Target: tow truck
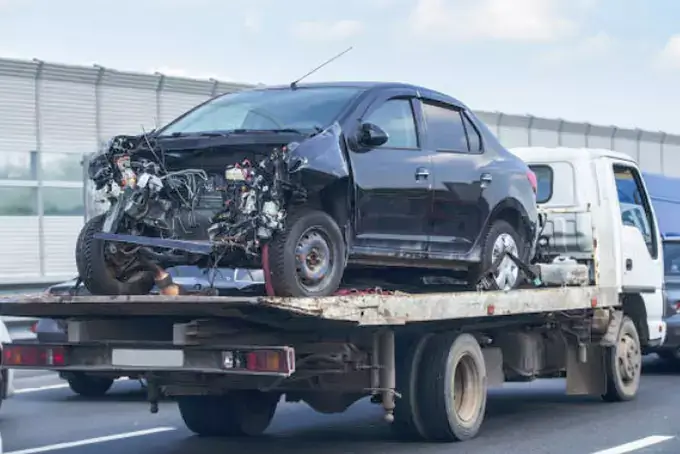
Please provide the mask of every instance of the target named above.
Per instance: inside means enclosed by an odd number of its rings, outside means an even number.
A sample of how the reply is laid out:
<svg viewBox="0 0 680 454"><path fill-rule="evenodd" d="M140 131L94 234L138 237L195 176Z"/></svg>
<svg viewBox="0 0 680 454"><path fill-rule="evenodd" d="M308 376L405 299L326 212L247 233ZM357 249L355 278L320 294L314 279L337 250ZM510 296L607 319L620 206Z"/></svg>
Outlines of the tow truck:
<svg viewBox="0 0 680 454"><path fill-rule="evenodd" d="M151 413L157 412L160 395L173 395L188 429L203 436L257 436L265 431L284 395L286 401L303 401L321 413L339 413L364 396L383 407L385 418L398 437L431 441L463 441L477 436L484 419L488 389L512 381L530 381L539 378L566 377L566 393L572 395L594 395L611 402L634 400L639 388L643 350L663 343L666 330L662 315L663 252L653 209L639 168L631 157L607 150L530 148L512 150L530 165L539 178L539 209L544 213L539 255L532 265L521 264L530 286L503 292L482 284L477 290L433 291L429 285L414 293L351 291L325 298L290 298L250 296L179 295L170 290L158 295L126 296L17 295L0 300L0 314L65 319L68 338L65 342L38 344L4 344L3 367L145 376ZM620 202L619 181L635 182L635 204Z"/></svg>

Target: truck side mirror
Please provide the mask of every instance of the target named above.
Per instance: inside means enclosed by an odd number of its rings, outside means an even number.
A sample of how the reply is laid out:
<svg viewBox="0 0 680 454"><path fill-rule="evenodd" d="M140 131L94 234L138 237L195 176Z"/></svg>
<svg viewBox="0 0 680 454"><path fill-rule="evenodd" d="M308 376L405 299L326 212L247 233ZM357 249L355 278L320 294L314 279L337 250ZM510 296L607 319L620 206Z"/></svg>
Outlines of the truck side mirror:
<svg viewBox="0 0 680 454"><path fill-rule="evenodd" d="M389 137L386 131L374 124L366 122L361 125L357 138L358 145L371 148L383 145L388 141Z"/></svg>

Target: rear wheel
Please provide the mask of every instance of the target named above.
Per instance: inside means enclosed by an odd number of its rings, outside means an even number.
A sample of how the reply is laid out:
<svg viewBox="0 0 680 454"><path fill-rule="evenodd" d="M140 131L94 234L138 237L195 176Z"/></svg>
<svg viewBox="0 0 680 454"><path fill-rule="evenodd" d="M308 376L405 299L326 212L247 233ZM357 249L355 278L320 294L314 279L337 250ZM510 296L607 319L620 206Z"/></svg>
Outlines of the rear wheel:
<svg viewBox="0 0 680 454"><path fill-rule="evenodd" d="M68 382L69 386L73 392L84 397L100 397L104 395L109 391L113 384L114 380L112 379L102 377L90 376L79 373L68 378Z"/></svg>
<svg viewBox="0 0 680 454"><path fill-rule="evenodd" d="M79 275L89 292L96 295L147 295L154 286L154 277L152 272L135 270L138 264L133 257L126 256L115 245L116 252L112 245L94 238L95 233L101 232L106 215L98 215L85 223L77 240L75 255L77 268Z"/></svg>
<svg viewBox="0 0 680 454"><path fill-rule="evenodd" d="M482 350L474 336L467 334L452 335L448 334L440 334L430 340L423 354L417 383L418 400L423 411L420 415L424 437L431 441L464 441L475 437L479 431L485 415L487 397L486 372Z"/></svg>
<svg viewBox="0 0 680 454"><path fill-rule="evenodd" d="M317 297L328 296L336 292L343 276L345 263L345 244L341 230L331 216L321 211L305 209L291 212L286 220L286 226L284 231L276 235L268 245L263 261L263 265L268 292L278 296L303 297Z"/></svg>
<svg viewBox="0 0 680 454"><path fill-rule="evenodd" d="M266 430L274 416L280 398L279 394L266 393L259 391L236 391L226 395L214 396L178 396L177 401L181 416L188 429L200 436L214 437L258 436Z"/></svg>
<svg viewBox="0 0 680 454"><path fill-rule="evenodd" d="M509 252L521 260L525 260L525 242L521 235L507 222L503 220L497 220L493 222L482 243L481 254L481 262L470 271L470 284L475 285L482 275L490 269L496 259L505 251ZM496 283L501 290L508 290L516 288L521 284L521 274L519 268L507 255L501 262L494 272L494 276Z"/></svg>
<svg viewBox="0 0 680 454"><path fill-rule="evenodd" d="M642 357L639 336L634 322L628 317L624 315L617 339L616 345L607 349L605 359L607 375L607 390L602 396L603 400L610 402L627 401L634 399L639 388L642 366Z"/></svg>

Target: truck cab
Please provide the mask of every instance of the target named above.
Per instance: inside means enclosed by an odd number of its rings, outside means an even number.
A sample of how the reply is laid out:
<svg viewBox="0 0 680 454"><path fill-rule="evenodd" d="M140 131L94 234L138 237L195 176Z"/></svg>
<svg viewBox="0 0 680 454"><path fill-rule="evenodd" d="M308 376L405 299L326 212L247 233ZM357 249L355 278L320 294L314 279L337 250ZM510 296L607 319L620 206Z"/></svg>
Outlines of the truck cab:
<svg viewBox="0 0 680 454"><path fill-rule="evenodd" d="M539 242L542 254L585 262L599 261L599 267L591 266L591 270L600 270L592 279L598 286L616 288L625 313L633 319L640 335L641 345L645 351L651 351L663 344L666 335L663 288L664 274L663 248L654 210L640 169L635 160L626 154L604 149L553 147L523 147L510 150L528 164L537 176L537 203L546 216Z"/></svg>

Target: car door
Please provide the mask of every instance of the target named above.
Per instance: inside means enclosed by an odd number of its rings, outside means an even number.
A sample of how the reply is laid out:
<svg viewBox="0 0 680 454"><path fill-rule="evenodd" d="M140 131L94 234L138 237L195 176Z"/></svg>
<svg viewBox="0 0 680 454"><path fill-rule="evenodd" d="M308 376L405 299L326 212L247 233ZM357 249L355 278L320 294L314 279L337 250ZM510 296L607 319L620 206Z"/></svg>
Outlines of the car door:
<svg viewBox="0 0 680 454"><path fill-rule="evenodd" d="M434 174L432 211L429 216L429 252L432 257L450 258L463 255L470 251L482 229L483 223L489 212L489 208L483 197L483 191L491 181L491 174L484 171L490 159L483 152L483 145L480 133L465 114L464 110L435 98L421 97L420 104L425 125L426 147L431 151Z"/></svg>
<svg viewBox="0 0 680 454"><path fill-rule="evenodd" d="M617 190L618 202L621 215L622 231L620 238L622 281L622 289L624 293L635 293L641 295L645 303L651 337L658 333L657 328L663 317L663 295L662 291L664 271L663 256L654 213L646 190L639 172L635 167L620 163L615 163L613 167Z"/></svg>
<svg viewBox="0 0 680 454"><path fill-rule="evenodd" d="M360 116L359 124L367 122L377 125L387 133L389 139L384 145L365 150L351 150L350 157L356 189L356 224L357 234L354 245L359 253L367 248L375 252L390 250L407 251L412 254L424 254L427 247L427 220L431 204L431 155L421 145L414 105L416 94L414 89L389 89L380 91Z"/></svg>

